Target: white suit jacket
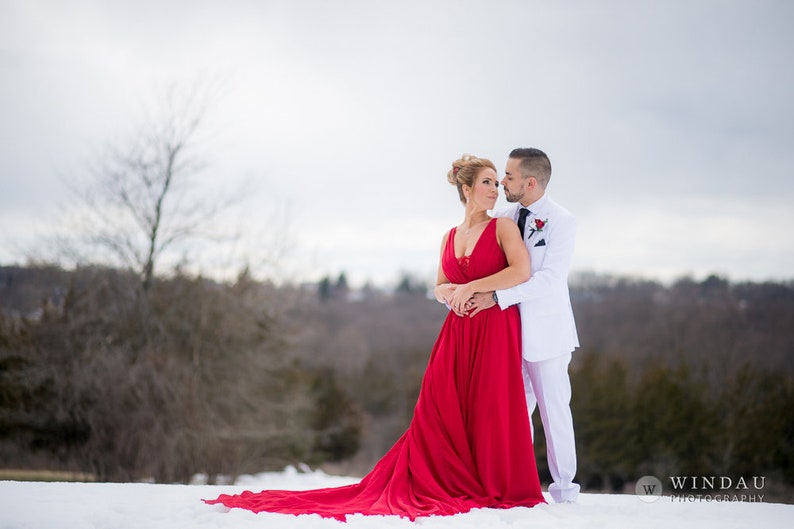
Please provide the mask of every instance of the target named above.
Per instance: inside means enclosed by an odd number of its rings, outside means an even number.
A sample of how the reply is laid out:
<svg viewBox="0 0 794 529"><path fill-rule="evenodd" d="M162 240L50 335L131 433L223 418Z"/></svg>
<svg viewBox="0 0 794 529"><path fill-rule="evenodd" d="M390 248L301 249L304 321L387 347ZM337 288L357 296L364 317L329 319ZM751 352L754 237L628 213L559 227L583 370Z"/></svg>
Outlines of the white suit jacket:
<svg viewBox="0 0 794 529"><path fill-rule="evenodd" d="M530 256L531 275L529 280L512 288L496 291L501 310L518 303L522 322L522 356L529 361L540 361L572 352L579 344L568 288L568 277L574 253L576 229L576 219L571 213L545 195L529 206L531 213L528 217L524 237ZM518 211L522 206L517 203L494 214L499 217L510 217L517 221ZM546 222L541 231L533 231L531 227L533 217Z"/></svg>

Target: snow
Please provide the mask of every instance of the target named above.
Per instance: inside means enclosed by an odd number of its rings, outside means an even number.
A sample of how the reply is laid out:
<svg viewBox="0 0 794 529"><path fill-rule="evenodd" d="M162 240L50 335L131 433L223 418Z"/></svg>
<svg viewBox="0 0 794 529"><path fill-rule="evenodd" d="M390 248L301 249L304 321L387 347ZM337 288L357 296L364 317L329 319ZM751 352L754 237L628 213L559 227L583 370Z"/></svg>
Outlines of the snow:
<svg viewBox="0 0 794 529"><path fill-rule="evenodd" d="M232 494L247 489L256 491L268 488L303 489L344 485L356 482L356 478L331 476L319 471L303 473L289 467L283 472L242 477L233 485L216 486L202 485L162 485L139 483L68 483L0 481L0 529L47 528L72 529L111 528L116 529L245 528L308 528L387 529L417 526L425 529L512 528L550 529L607 528L611 529L662 528L788 528L794 519L794 505L741 501L708 501L696 498L684 501L663 495L654 501L636 495L582 494L576 504L549 504L528 508L515 508L506 510L482 509L454 516L421 518L414 522L395 516L349 516L347 524L313 515L294 516L268 513L255 514L242 510L203 504L201 498L213 498L222 493Z"/></svg>

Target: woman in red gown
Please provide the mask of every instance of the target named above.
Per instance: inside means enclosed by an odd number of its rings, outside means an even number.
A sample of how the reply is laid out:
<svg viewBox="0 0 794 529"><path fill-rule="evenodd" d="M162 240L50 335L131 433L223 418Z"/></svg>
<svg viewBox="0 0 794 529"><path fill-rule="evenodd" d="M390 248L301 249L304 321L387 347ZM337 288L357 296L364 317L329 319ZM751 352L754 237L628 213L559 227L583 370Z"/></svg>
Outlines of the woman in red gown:
<svg viewBox="0 0 794 529"><path fill-rule="evenodd" d="M429 360L411 424L396 443L357 485L303 491L268 490L257 493L246 491L238 495L223 495L205 502L252 510L296 514L314 514L344 520L347 514L396 515L408 517L457 514L481 507L506 508L544 503L535 462L521 371L519 312L516 306L503 310L496 306L470 317L463 313L466 300L474 293L508 288L529 278L529 258L514 221L490 218L486 212L494 207L498 194L498 179L494 165L488 160L465 156L454 162L447 178L457 189L466 209L464 221L443 237L435 297L452 308L443 324Z"/></svg>

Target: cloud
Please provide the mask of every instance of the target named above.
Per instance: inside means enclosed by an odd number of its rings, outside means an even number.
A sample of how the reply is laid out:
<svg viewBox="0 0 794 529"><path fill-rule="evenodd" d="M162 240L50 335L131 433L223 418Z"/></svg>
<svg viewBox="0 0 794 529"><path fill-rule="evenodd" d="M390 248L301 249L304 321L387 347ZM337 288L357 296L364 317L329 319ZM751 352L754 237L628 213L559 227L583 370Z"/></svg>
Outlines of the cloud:
<svg viewBox="0 0 794 529"><path fill-rule="evenodd" d="M444 176L450 162L465 151L491 158L501 168L511 147L535 145L550 153L554 167L551 194L580 217L580 266L665 276L716 269L736 277L789 277L791 237L775 228L758 233L758 244L733 247L721 211L738 204L765 223L789 217L786 204L793 200L794 80L794 38L788 28L794 6L787 2L696 1L692 2L473 2L467 1L376 3L352 0L344 2L193 2L82 3L78 10L54 2L12 3L0 22L0 114L0 172L8 183L0 197L4 225L14 225L26 212L51 206L63 193L57 178L78 172L99 147L129 131L146 99L166 83L194 78L199 71L224 77L226 90L213 121L212 140L207 145L207 183L250 177L259 182L261 205L274 198L294 203L296 255L303 255L308 275L347 269L353 280L410 268L435 271L436 238L460 221L462 210ZM626 252L602 245L604 232L592 229L603 217L629 219L631 224L611 236ZM684 214L698 236L668 239L664 227ZM665 260L658 251L673 244L686 249ZM267 224L252 206L250 225ZM391 234L391 247L383 248L383 230ZM312 210L313 222L303 222L303 208ZM329 246L314 245L319 231ZM766 243L773 231L778 245Z"/></svg>

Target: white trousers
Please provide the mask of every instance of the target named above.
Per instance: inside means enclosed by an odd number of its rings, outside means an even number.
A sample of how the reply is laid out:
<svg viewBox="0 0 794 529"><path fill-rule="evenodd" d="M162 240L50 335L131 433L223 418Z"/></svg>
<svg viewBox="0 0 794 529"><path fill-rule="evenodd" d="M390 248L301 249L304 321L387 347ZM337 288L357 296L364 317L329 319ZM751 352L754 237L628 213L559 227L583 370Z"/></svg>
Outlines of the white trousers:
<svg viewBox="0 0 794 529"><path fill-rule="evenodd" d="M539 410L545 435L548 463L553 482L549 487L549 492L554 502L576 501L580 489L579 485L573 482L577 466L573 422L570 408L571 388L568 367L572 356L568 354L533 363L523 358L523 372L526 398L530 422L536 406Z"/></svg>

